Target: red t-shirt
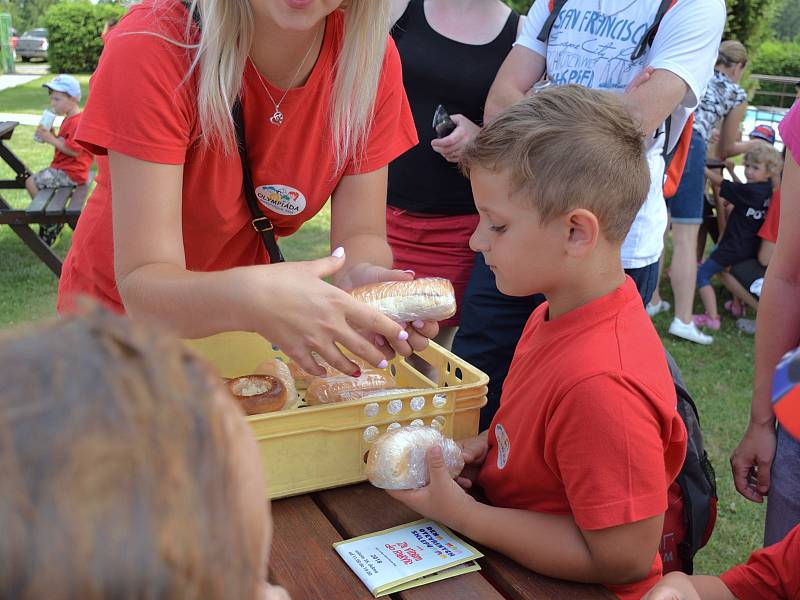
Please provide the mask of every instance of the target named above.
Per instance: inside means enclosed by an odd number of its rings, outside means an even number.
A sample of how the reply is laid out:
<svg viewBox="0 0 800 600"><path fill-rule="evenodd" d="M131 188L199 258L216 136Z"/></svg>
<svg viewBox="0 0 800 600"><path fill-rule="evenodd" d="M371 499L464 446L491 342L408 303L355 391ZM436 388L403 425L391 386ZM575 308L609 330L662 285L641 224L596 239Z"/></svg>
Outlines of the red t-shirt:
<svg viewBox="0 0 800 600"><path fill-rule="evenodd" d="M800 525L796 525L782 541L751 554L746 564L736 566L722 574L720 578L733 595L742 600L800 600Z"/></svg>
<svg viewBox="0 0 800 600"><path fill-rule="evenodd" d="M70 156L56 149L53 160L50 166L66 173L72 181L79 185L85 183L88 179L88 175L93 159L92 154L75 140L78 125L81 121L82 113L78 113L63 120L58 132L58 137L63 138L65 145L71 150L79 153L77 157Z"/></svg>
<svg viewBox="0 0 800 600"><path fill-rule="evenodd" d="M686 431L676 408L676 394L661 343L630 277L617 290L548 322L546 302L531 315L518 344L503 389L500 406L489 429L489 452L478 479L492 505L555 514L571 514L582 530L597 530L635 522L664 513L667 507L667 489L681 468L686 450ZM638 583L605 586L622 598L639 598L659 580L662 562L656 552L649 575Z"/></svg>
<svg viewBox="0 0 800 600"><path fill-rule="evenodd" d="M268 262L262 241L251 225L252 219L242 192L242 175L239 155L201 147L198 140L196 72L184 82L192 57L191 52L144 31L154 31L171 39L182 40L188 11L178 2L146 2L132 7L110 35L90 84L91 92L79 133L80 142L101 156L109 149L149 162L184 165L183 186L183 237L187 270L212 271ZM392 39L388 38L372 125L362 160L336 171L329 122L333 77L344 34L344 14L337 10L328 17L319 57L305 85L289 91L280 107L286 119L279 128L267 121L275 111L253 66L249 62L244 74L242 96L249 163L263 212L272 220L278 237L289 236L321 209L344 175L369 172L383 167L416 143L416 132L403 86L400 60ZM83 213L63 269L59 290L59 309L67 308L70 294L87 293L122 311L122 306L114 278L110 180L103 175ZM282 98L283 90L270 86L272 97Z"/></svg>
<svg viewBox="0 0 800 600"><path fill-rule="evenodd" d="M758 236L763 239L777 244L780 213L780 189L776 189L771 198L764 221L758 232Z"/></svg>

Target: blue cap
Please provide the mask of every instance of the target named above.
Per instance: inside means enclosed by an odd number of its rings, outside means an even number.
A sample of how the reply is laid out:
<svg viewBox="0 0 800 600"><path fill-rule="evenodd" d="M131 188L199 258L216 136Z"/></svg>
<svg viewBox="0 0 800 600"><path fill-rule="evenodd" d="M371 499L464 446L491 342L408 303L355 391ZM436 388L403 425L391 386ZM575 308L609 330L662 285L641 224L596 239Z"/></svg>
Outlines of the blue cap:
<svg viewBox="0 0 800 600"><path fill-rule="evenodd" d="M77 79L69 75L63 74L59 74L49 82L42 85L49 90L65 93L79 101L81 97L81 90L80 85Z"/></svg>

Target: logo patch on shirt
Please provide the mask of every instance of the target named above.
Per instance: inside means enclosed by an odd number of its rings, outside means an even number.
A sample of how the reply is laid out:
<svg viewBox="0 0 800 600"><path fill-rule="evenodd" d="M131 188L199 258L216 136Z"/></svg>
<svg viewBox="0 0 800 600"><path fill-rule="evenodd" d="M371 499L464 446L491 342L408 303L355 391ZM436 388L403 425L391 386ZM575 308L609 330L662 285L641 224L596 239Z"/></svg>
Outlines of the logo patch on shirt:
<svg viewBox="0 0 800 600"><path fill-rule="evenodd" d="M497 458L497 467L501 470L505 467L510 453L510 442L507 433L501 424L497 424L495 427L495 435L498 449Z"/></svg>
<svg viewBox="0 0 800 600"><path fill-rule="evenodd" d="M289 186L278 184L269 184L265 185L257 186L255 190L256 196L262 205L268 209L279 214L292 216L300 213L306 208L306 200L304 195L298 190Z"/></svg>

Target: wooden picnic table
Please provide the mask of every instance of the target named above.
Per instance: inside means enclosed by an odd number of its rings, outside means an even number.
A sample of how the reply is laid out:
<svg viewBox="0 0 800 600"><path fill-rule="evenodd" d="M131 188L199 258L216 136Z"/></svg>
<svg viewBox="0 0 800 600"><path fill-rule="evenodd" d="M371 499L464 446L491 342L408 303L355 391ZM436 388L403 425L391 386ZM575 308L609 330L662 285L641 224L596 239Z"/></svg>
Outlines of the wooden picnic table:
<svg viewBox="0 0 800 600"><path fill-rule="evenodd" d="M286 587L293 600L317 599L336 600L342 599L369 600L373 596L331 547L334 542L412 522L422 517L367 482L273 501L274 536L269 564L270 582ZM554 598L566 600L610 599L614 596L600 586L571 583L546 577L526 569L504 556L485 548L480 548L485 555L479 562L481 570L408 590L388 596L395 600L524 600Z"/></svg>
<svg viewBox="0 0 800 600"><path fill-rule="evenodd" d="M31 228L30 224L49 224L66 223L75 228L88 194L89 182L75 187L66 187L40 190L25 209L16 209L11 207L0 194L0 225L9 225L20 238L45 264L57 276L61 276L62 260L51 249ZM21 160L4 144L10 139L19 122L0 122L0 157L12 170L15 174L14 178L0 180L0 189L25 189L25 181L32 174Z"/></svg>

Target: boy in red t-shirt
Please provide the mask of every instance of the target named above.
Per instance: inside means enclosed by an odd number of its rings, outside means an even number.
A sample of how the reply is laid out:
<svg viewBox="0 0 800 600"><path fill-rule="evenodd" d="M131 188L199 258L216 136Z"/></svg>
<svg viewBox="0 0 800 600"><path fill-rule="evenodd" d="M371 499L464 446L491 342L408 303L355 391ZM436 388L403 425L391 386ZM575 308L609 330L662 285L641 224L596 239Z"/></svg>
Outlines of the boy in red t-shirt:
<svg viewBox="0 0 800 600"><path fill-rule="evenodd" d="M40 140L55 147L54 156L50 166L34 174L26 180L26 188L33 199L40 189L76 186L85 183L88 179L88 174L93 158L91 153L74 140L81 116L80 107L81 89L78 81L73 76L61 74L42 86L48 89L51 108L56 115L65 116L57 135L41 126L37 128L36 134ZM40 225L39 236L50 245L54 243L64 224Z"/></svg>
<svg viewBox="0 0 800 600"><path fill-rule="evenodd" d="M488 431L461 443L467 465L457 483L448 477L438 447L429 453L431 484L420 490L390 493L424 515L437 520L543 574L575 581L602 583L621 598L639 598L660 578L661 562L658 553L669 486L679 472L686 450L686 431L676 409L676 395L661 343L633 282L623 271L619 249L649 189L649 173L640 132L617 95L567 84L539 92L508 109L481 131L462 159L462 167L470 176L480 222L470 246L483 254L501 292L518 297L542 291L548 300L531 315L516 349L497 412ZM463 490L474 482L481 486L490 504L481 504Z"/></svg>

